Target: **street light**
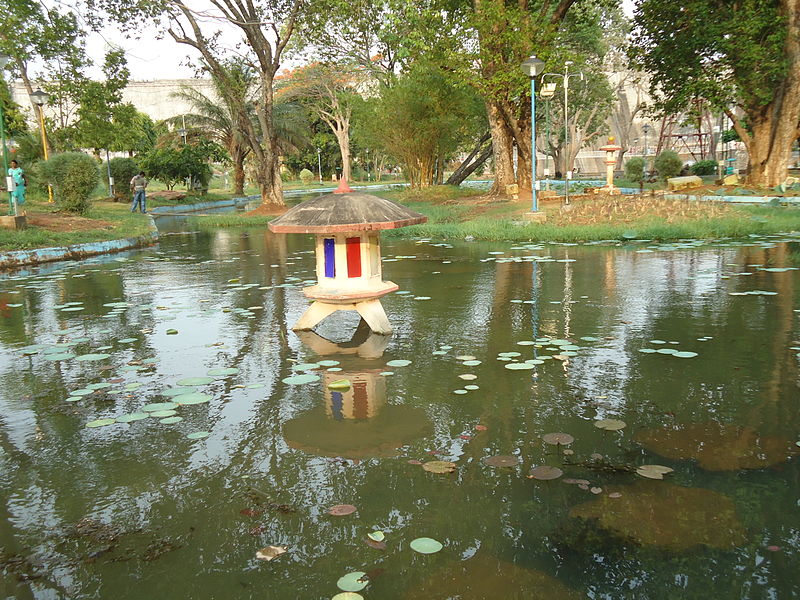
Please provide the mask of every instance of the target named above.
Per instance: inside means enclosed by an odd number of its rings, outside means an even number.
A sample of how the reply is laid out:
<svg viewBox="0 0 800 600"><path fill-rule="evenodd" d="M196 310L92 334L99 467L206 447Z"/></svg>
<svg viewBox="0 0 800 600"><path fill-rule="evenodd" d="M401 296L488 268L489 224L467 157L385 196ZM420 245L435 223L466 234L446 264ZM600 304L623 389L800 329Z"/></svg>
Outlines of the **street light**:
<svg viewBox="0 0 800 600"><path fill-rule="evenodd" d="M564 93L564 132L565 136L564 147L565 190L565 205L570 205L569 194L569 181L572 176L572 172L568 168L569 141L568 130L568 99L569 81L571 77L577 77L583 82L584 76L583 72L569 73L569 68L574 62L569 60L565 62L564 73L545 73L542 77L543 82L545 77L550 76L561 77L563 81Z"/></svg>
<svg viewBox="0 0 800 600"><path fill-rule="evenodd" d="M318 171L319 183L322 184L321 162L321 148L316 148L316 149L318 156Z"/></svg>
<svg viewBox="0 0 800 600"><path fill-rule="evenodd" d="M648 157L648 135L652 127L647 123L642 126L642 130L644 135L644 158L645 162L644 167L645 176L647 176L648 172L647 155Z"/></svg>
<svg viewBox="0 0 800 600"><path fill-rule="evenodd" d="M49 95L38 88L36 91L30 94L30 99L38 108L40 129L43 146L43 152L45 161L49 160L49 152L44 118L43 107L49 100ZM48 183L48 202L53 203L53 197L52 186Z"/></svg>
<svg viewBox="0 0 800 600"><path fill-rule="evenodd" d="M536 98L535 89L535 79L542 71L545 63L534 55L532 55L520 65L521 71L530 78L531 86L531 168L532 172L531 181L531 192L532 202L531 213L538 213L538 203L537 194L538 182L536 178L536 146L535 142L536 138L535 127L535 102Z"/></svg>
<svg viewBox="0 0 800 600"><path fill-rule="evenodd" d="M11 191L13 187L12 182L12 178L8 175L9 169L7 149L5 135L5 120L2 103L0 101L0 143L2 143L3 165L4 166L3 175L6 179L6 183L9 194L9 204L12 212L16 217L16 206ZM0 53L0 73L10 61L10 56Z"/></svg>
<svg viewBox="0 0 800 600"><path fill-rule="evenodd" d="M556 83L546 83L539 95L546 100L546 109L545 113L546 119L546 145L549 145L550 135L550 100L554 95L556 87ZM545 151L545 164L544 175L546 179L546 190L550 191L550 180L549 155Z"/></svg>

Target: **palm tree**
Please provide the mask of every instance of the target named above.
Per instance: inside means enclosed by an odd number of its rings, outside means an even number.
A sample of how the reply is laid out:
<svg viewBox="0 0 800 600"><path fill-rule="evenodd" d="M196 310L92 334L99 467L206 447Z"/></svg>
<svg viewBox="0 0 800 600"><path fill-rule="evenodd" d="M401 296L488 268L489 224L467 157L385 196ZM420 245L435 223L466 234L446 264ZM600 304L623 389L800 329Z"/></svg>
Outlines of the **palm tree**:
<svg viewBox="0 0 800 600"><path fill-rule="evenodd" d="M220 93L220 80L211 77L217 89L216 95L219 99L213 99L194 88L186 87L172 95L190 103L196 112L167 120L172 126L182 124L184 118L188 127L206 132L228 151L233 165L233 194L240 195L244 193L245 161L251 150L244 133L244 129L239 120L242 114L241 107L245 107L247 116L254 127L258 130L258 123L253 106L252 97L254 82L254 75L246 66L230 62L226 67L228 71L228 79L225 83L226 93ZM309 143L304 131L307 127L301 107L293 103L275 103L273 110L273 120L280 147L284 153L298 147L304 146Z"/></svg>

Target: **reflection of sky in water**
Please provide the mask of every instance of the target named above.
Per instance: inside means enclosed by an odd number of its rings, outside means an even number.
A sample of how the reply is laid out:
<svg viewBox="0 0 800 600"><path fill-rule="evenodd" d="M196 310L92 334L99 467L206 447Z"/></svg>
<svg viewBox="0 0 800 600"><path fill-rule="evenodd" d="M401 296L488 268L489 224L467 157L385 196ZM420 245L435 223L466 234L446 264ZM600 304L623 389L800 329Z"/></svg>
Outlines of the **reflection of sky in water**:
<svg viewBox="0 0 800 600"><path fill-rule="evenodd" d="M165 237L159 248L28 270L0 281L0 299L23 307L3 309L0 332L0 470L8 539L33 548L47 575L33 596L53 598L56 583L73 594L130 597L129 584L136 576L138 597L156 597L166 572L184 574L170 589L174 597L214 597L236 585L247 598L263 587L263 570L252 558L259 544L289 543L290 552L270 566L275 597L332 597L334 581L348 570L382 564L395 573L369 585L370 597L400 598L426 577L398 548L366 558L352 547L367 526L395 527L394 538L430 535L446 543L449 559L492 556L527 570L542 570L579 589L612 596L623 579L654 599L678 592L674 577L688 578L690 591L710 572L731 572L737 561L752 561L757 550L740 548L735 557L718 553L676 559L636 549L604 574L580 557L552 556L541 540L563 543L569 508L588 498L562 482L539 486L521 477L532 464L559 464L538 437L553 430L573 433L577 457L597 450L614 463L660 461L629 440L636 428L695 421L745 422L770 435L795 436L797 421L793 272L769 274L747 264L789 265L785 246L707 247L640 253L635 249L547 245L509 250L509 244L458 244L457 248L384 240L384 257L415 256L385 263L384 277L413 293L383 299L395 335L367 351L345 341L357 322L352 315L325 323L320 332L344 343L340 348L306 342L289 330L308 305L298 284L314 276L311 238L228 231ZM687 461L675 464L674 484L713 488L737 501L748 529L781 547L797 548L797 533L789 521L795 495L790 486L775 487L797 469L793 462L782 471L710 476ZM88 517L129 529L161 527L159 535L183 539L194 526L190 548L165 554L138 575L127 561L83 564L75 550L53 542L68 526ZM148 421L91 429L83 426L92 419L135 411L181 378L205 375L210 368L231 366L240 372L198 389L213 396L210 403L178 408L185 421L171 427ZM522 360L558 352L516 344L521 340L568 337L582 347L565 362L552 358L532 371L507 371L497 353L519 351ZM20 347L83 338L76 355L112 345L108 362L48 362L40 355L20 357ZM270 514L257 537L238 511L249 502L243 492L249 484L298 511L284 516ZM777 563L755 578L745 573L733 577L738 584L774 589L788 597L799 590ZM318 382L295 387L282 382L297 364L325 359L341 362ZM71 390L110 379L119 390L131 382L142 386L118 395L95 394L75 404L63 402ZM406 461L459 458L459 471L437 479ZM654 339L680 342L672 347L700 353L694 360L639 353ZM492 470L480 461L488 455L512 453L524 458L521 470ZM336 522L325 516L328 506L346 501L359 505L359 518ZM605 475L573 467L571 474L604 484L630 483L629 476ZM624 418L629 428L619 435L596 430L592 419ZM326 390L327 382L351 377L357 385L347 392ZM728 296L728 291L777 290L778 296ZM465 367L454 356L474 354L482 364ZM81 301L86 310L69 313L53 307ZM150 357L156 361L153 369L125 370ZM209 438L191 443L186 433L209 430ZM387 360L412 359L408 367L386 368ZM452 394L469 382L480 388L465 395ZM131 302L117 314L104 303ZM462 372L479 375L473 383L456 378ZM454 347L442 356L432 355L443 343ZM554 258L533 265L531 256Z"/></svg>

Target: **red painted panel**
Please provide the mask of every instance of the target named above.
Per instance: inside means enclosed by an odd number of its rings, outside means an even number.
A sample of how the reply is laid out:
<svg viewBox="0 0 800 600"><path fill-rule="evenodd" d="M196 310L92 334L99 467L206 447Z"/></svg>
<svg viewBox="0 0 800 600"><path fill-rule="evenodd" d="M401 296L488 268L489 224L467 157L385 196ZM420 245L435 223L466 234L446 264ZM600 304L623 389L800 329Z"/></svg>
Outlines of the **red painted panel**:
<svg viewBox="0 0 800 600"><path fill-rule="evenodd" d="M361 254L360 237L352 237L346 239L347 260L348 278L360 277L362 273L361 258Z"/></svg>

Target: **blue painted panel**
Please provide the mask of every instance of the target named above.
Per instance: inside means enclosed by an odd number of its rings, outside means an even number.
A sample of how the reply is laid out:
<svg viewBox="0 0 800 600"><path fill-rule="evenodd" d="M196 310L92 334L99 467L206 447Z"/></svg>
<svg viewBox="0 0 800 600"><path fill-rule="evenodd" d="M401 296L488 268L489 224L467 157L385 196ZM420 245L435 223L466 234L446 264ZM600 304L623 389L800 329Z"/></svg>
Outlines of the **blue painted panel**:
<svg viewBox="0 0 800 600"><path fill-rule="evenodd" d="M324 250L324 257L325 277L334 278L336 273L335 266L335 243L334 239L327 238L323 240Z"/></svg>
<svg viewBox="0 0 800 600"><path fill-rule="evenodd" d="M343 395L339 392L331 392L332 408L332 415L335 420L344 420L343 409Z"/></svg>

